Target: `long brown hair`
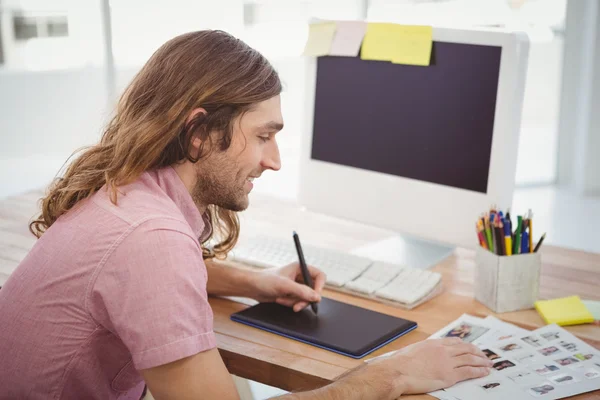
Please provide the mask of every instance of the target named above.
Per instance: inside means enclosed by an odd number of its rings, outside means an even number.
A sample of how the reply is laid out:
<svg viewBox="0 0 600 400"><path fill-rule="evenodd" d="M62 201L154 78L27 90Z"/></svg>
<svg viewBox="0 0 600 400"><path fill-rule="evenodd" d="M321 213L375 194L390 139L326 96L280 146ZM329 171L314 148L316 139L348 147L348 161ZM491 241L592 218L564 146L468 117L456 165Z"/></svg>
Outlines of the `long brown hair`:
<svg viewBox="0 0 600 400"><path fill-rule="evenodd" d="M115 115L106 128L99 143L83 150L68 167L65 174L52 182L45 197L41 199L42 212L29 226L30 231L38 238L63 214L106 185L112 202L117 204L118 187L133 182L145 171L168 166L186 160L196 162L213 150L224 151L230 146L233 132L233 120L248 110L254 104L277 95L283 90L278 74L263 56L240 40L222 31L199 31L181 35L167 42L156 51L131 82L119 100ZM216 256L222 259L235 244L239 235L239 220L235 212L209 205L208 215L218 240L211 251L203 241L203 254L205 258ZM193 157L189 154L192 137L201 137L203 145L197 157ZM199 113L190 121L186 123L191 111L203 107L208 113Z"/></svg>

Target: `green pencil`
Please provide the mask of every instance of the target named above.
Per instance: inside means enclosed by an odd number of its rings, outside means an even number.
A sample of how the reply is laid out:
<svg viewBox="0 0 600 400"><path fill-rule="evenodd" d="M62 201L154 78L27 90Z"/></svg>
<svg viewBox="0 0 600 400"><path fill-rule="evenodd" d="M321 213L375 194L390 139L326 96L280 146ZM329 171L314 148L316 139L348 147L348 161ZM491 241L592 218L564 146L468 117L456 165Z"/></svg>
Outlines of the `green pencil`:
<svg viewBox="0 0 600 400"><path fill-rule="evenodd" d="M521 231L522 229L522 216L517 217L518 221L518 225L515 234L515 240L513 248L513 254L520 254Z"/></svg>

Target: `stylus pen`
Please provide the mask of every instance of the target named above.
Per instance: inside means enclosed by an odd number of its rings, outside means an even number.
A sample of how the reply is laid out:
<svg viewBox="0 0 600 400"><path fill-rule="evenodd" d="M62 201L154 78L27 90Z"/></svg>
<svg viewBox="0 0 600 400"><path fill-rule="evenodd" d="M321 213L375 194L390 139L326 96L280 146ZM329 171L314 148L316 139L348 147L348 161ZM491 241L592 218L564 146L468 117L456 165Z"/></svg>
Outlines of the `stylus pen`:
<svg viewBox="0 0 600 400"><path fill-rule="evenodd" d="M313 282L307 267L301 245L300 240L298 235L294 230L293 237L295 245L304 282L308 286L312 289L314 289ZM311 302L311 308L316 315L318 312L318 306L315 302Z"/></svg>

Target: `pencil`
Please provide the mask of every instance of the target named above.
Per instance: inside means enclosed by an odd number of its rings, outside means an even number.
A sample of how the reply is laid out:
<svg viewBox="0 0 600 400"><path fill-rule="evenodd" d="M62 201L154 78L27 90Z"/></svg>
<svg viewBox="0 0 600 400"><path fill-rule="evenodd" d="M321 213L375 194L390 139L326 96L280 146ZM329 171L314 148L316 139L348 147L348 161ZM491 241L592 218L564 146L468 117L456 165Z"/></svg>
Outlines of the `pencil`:
<svg viewBox="0 0 600 400"><path fill-rule="evenodd" d="M493 244L493 252L498 255L500 251L500 247L498 245L498 243L496 231L496 223L495 225L496 214L492 213L490 215L490 225L491 233Z"/></svg>
<svg viewBox="0 0 600 400"><path fill-rule="evenodd" d="M483 233L483 226L481 220L478 220L476 224L476 230L480 244L483 248L488 249L488 247L487 242Z"/></svg>
<svg viewBox="0 0 600 400"><path fill-rule="evenodd" d="M517 216L517 226L515 234L514 242L513 243L513 254L518 255L516 254L520 254L521 231L523 225L523 221L521 216Z"/></svg>
<svg viewBox="0 0 600 400"><path fill-rule="evenodd" d="M485 230L488 243L489 249L493 254L494 252L494 244L492 240L492 236L490 228L490 223L488 215L487 214L484 218L485 224Z"/></svg>
<svg viewBox="0 0 600 400"><path fill-rule="evenodd" d="M506 254L508 256L512 255L512 236L511 232L510 227L507 220L505 218L504 231L505 244Z"/></svg>
<svg viewBox="0 0 600 400"><path fill-rule="evenodd" d="M500 255L507 255L506 244L505 242L503 225L502 221L498 218L497 223L497 234L498 240L500 244L500 248L501 250Z"/></svg>

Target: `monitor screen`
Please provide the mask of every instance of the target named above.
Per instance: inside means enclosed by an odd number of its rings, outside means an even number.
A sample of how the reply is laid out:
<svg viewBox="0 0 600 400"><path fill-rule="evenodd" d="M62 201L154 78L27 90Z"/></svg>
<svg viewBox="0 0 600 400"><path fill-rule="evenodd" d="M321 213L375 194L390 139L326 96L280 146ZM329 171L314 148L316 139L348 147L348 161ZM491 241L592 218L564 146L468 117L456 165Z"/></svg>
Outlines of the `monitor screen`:
<svg viewBox="0 0 600 400"><path fill-rule="evenodd" d="M311 155L313 159L483 193L487 190L501 54L501 47L441 42L433 42L431 65L426 67L394 64L390 62L362 60L358 57L318 57L317 64L314 121Z"/></svg>

